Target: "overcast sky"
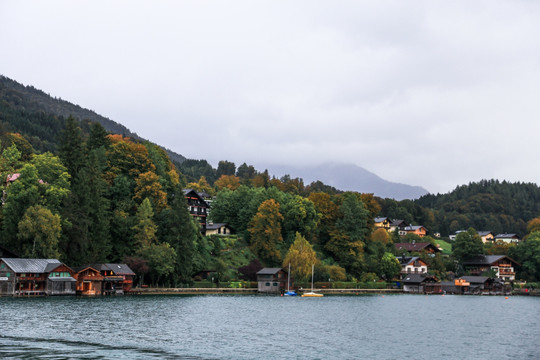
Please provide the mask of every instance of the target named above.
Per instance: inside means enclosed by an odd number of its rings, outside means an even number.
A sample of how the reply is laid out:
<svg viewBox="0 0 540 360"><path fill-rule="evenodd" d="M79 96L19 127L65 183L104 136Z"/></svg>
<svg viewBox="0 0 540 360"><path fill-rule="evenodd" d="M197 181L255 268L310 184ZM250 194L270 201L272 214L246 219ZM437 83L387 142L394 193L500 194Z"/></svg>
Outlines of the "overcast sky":
<svg viewBox="0 0 540 360"><path fill-rule="evenodd" d="M448 192L458 185L489 178L540 183L540 1L217 1L0 1L0 74L90 109L117 122L148 139L189 158L206 159L214 165L223 159L240 163L257 164L314 165L330 161L354 163L390 181L422 186L431 192Z"/></svg>

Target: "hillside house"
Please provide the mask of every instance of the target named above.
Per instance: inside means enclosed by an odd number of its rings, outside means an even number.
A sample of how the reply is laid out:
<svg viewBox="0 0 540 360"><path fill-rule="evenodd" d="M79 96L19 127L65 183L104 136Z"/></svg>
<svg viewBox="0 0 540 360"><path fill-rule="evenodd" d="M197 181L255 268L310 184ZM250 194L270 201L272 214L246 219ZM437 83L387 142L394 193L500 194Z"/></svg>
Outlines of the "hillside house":
<svg viewBox="0 0 540 360"><path fill-rule="evenodd" d="M427 230L424 226L418 225L419 226L414 225L410 225L403 228L399 230L399 234L403 236L404 236L411 233L420 236L418 237L423 237L427 235Z"/></svg>
<svg viewBox="0 0 540 360"><path fill-rule="evenodd" d="M426 274L428 271L428 264L418 257L400 256L396 259L398 259L402 267L401 273L404 278L407 274Z"/></svg>
<svg viewBox="0 0 540 360"><path fill-rule="evenodd" d="M394 219L391 223L389 228L389 232L395 232L396 230L401 231L406 227L410 225L409 224L403 220L398 219ZM406 233L402 234L405 235Z"/></svg>
<svg viewBox="0 0 540 360"><path fill-rule="evenodd" d="M233 234L232 233L232 229L228 224L224 223L208 223L206 227L206 236L213 235L221 235L225 236Z"/></svg>
<svg viewBox="0 0 540 360"><path fill-rule="evenodd" d="M441 251L441 250L434 245L428 242L423 242L421 243L395 243L394 245L396 249L399 253L408 252L406 253L421 252L425 252L430 254L434 254Z"/></svg>
<svg viewBox="0 0 540 360"><path fill-rule="evenodd" d="M0 261L0 295L76 295L75 286L74 271L66 265L55 259L30 259L8 258L2 258Z"/></svg>
<svg viewBox="0 0 540 360"><path fill-rule="evenodd" d="M183 192L187 202L188 209L191 215L196 221L200 226L202 235L206 235L207 218L210 206L201 194L192 189L184 189Z"/></svg>
<svg viewBox="0 0 540 360"><path fill-rule="evenodd" d="M374 219L374 224L375 228L382 228L388 231L389 231L392 221L390 218L386 217L378 217Z"/></svg>
<svg viewBox="0 0 540 360"><path fill-rule="evenodd" d="M498 234L494 237L494 241L497 242L499 241L507 243L518 243L520 240L517 234L509 234L505 233L503 234Z"/></svg>
<svg viewBox="0 0 540 360"><path fill-rule="evenodd" d="M262 293L278 293L282 291L286 288L287 282L287 271L281 268L262 268L257 274L258 287L258 291Z"/></svg>
<svg viewBox="0 0 540 360"><path fill-rule="evenodd" d="M477 234L482 238L482 242L484 243L491 242L494 240L494 236L492 232L490 231L477 231ZM456 241L455 240L456 238L459 233L466 232L466 230L459 230L449 236L450 240Z"/></svg>
<svg viewBox="0 0 540 360"><path fill-rule="evenodd" d="M479 276L486 272L493 270L496 277L502 280L506 280L511 281L515 280L515 268L521 265L507 256L503 255L478 255L463 261L463 267L470 275Z"/></svg>

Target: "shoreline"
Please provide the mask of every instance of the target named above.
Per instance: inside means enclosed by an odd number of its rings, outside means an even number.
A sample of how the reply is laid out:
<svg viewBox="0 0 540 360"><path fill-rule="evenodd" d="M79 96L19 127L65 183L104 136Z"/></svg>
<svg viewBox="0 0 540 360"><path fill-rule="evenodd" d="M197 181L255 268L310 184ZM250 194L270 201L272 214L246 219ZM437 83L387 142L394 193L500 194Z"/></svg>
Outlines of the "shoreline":
<svg viewBox="0 0 540 360"><path fill-rule="evenodd" d="M135 288L125 295L163 295L167 294L188 295L218 295L222 294L241 295L281 295L278 293L260 293L257 288ZM315 291L325 295L344 295L367 294L399 294L406 293L401 289L320 289Z"/></svg>

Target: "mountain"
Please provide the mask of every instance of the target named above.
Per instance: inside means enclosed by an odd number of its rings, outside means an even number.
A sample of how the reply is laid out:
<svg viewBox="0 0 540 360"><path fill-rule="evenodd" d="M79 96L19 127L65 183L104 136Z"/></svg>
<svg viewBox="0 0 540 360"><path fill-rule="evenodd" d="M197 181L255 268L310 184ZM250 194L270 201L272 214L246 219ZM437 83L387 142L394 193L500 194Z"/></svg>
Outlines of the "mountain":
<svg viewBox="0 0 540 360"><path fill-rule="evenodd" d="M0 74L0 108L1 112L0 119L8 128L8 130L20 132L31 137L38 137L41 141L37 143L42 145L44 138L48 143L38 150L42 151L54 149L57 134L49 128L55 123L60 123L59 128L63 128L63 119L72 116L80 121L88 120L99 123L109 132L141 141L145 140L124 126L98 114L90 110L61 99L52 97L48 94L31 86L25 86ZM185 157L170 150L165 149L171 160L178 163L184 162Z"/></svg>
<svg viewBox="0 0 540 360"><path fill-rule="evenodd" d="M301 167L269 166L269 172L278 177L288 174L292 177L298 177L303 179L305 183L310 183L313 181L319 180L338 189L346 191L355 191L365 193L372 193L377 196L384 198L392 198L397 200L410 199L415 199L427 194L427 190L419 186L414 186L398 183L390 182L359 166L352 164L331 162L320 165L308 167L308 166Z"/></svg>

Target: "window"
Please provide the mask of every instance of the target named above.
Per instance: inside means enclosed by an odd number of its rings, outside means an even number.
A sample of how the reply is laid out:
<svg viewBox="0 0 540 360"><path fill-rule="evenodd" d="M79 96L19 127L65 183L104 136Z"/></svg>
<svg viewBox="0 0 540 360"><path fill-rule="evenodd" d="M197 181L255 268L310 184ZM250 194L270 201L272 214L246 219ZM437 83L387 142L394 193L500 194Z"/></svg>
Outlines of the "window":
<svg viewBox="0 0 540 360"><path fill-rule="evenodd" d="M265 286L270 286L270 284L271 283L267 282L266 281Z"/></svg>
<svg viewBox="0 0 540 360"><path fill-rule="evenodd" d="M278 286L278 283L274 282L273 285L274 286Z"/></svg>

